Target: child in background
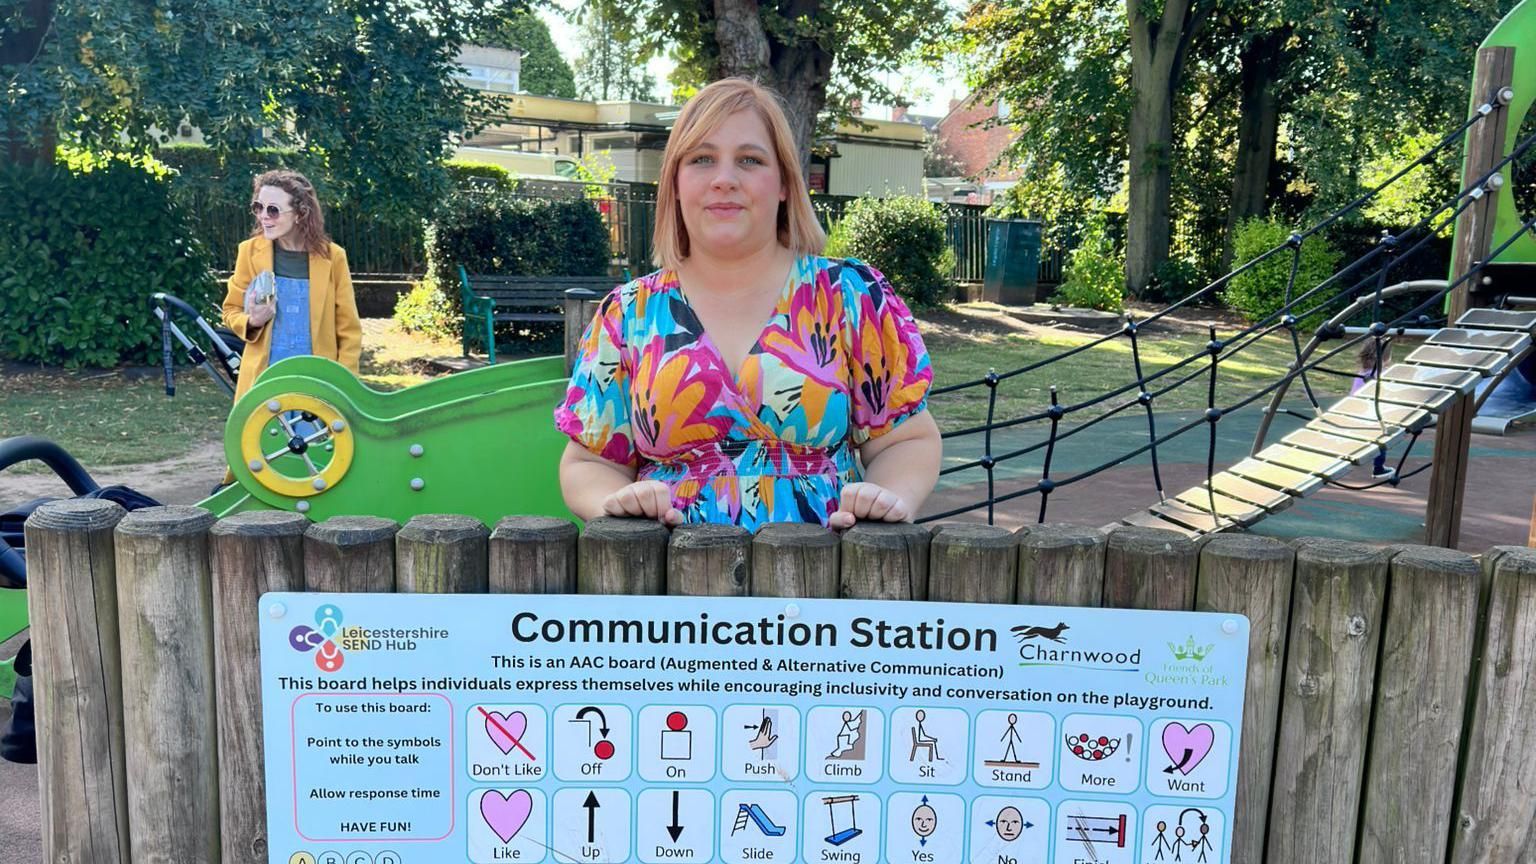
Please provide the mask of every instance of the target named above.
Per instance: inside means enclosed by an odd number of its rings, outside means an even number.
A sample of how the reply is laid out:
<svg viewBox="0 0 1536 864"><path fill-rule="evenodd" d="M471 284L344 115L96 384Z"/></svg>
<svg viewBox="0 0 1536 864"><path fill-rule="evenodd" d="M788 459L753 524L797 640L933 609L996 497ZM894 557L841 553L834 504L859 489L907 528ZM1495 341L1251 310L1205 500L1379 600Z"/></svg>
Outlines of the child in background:
<svg viewBox="0 0 1536 864"><path fill-rule="evenodd" d="M1376 339L1368 339L1362 342L1357 357L1357 376L1352 380L1351 395L1356 394L1376 379L1379 369L1385 369L1390 362L1390 343L1382 343L1381 352L1378 363ZM1386 466L1386 448L1379 448L1373 464L1373 477L1380 478L1389 477L1394 472Z"/></svg>

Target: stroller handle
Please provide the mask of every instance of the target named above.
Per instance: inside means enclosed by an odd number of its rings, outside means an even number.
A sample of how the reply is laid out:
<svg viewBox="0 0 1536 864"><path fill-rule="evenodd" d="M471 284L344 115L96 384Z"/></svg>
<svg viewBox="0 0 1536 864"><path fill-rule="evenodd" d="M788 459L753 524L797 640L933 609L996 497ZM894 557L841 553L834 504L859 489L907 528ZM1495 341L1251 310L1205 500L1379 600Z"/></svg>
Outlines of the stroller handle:
<svg viewBox="0 0 1536 864"><path fill-rule="evenodd" d="M20 436L0 440L0 470L21 462L34 459L44 462L68 485L72 493L77 496L97 491L100 487L78 461L55 442L36 436Z"/></svg>

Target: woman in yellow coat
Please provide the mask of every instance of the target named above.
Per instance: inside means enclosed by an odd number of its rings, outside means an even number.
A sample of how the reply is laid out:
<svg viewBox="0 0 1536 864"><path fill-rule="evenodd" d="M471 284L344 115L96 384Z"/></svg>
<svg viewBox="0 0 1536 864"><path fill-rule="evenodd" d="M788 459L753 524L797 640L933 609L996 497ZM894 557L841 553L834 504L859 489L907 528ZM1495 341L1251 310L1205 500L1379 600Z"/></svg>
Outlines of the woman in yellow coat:
<svg viewBox="0 0 1536 864"><path fill-rule="evenodd" d="M298 172L274 170L255 177L250 209L257 222L251 237L239 245L236 265L222 306L224 323L245 341L235 395L237 401L269 365L292 356L311 355L333 359L357 374L361 347L361 327L345 252L325 234L322 211L312 184Z"/></svg>

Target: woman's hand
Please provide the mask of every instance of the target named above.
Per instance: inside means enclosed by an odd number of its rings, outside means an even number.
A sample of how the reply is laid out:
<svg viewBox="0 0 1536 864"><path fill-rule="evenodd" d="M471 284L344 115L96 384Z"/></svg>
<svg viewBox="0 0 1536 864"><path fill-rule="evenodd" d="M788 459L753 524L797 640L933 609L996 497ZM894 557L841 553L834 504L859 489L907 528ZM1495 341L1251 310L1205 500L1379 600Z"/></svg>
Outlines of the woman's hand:
<svg viewBox="0 0 1536 864"><path fill-rule="evenodd" d="M859 520L891 522L902 522L912 520L913 514L905 501L897 494L879 485L868 482L858 482L845 485L842 489L838 510L828 517L828 526L832 528L850 528Z"/></svg>
<svg viewBox="0 0 1536 864"><path fill-rule="evenodd" d="M603 515L622 517L642 517L655 519L665 525L672 526L681 525L684 521L683 513L671 505L671 489L664 483L652 479L628 484L606 497L602 503Z"/></svg>
<svg viewBox="0 0 1536 864"><path fill-rule="evenodd" d="M274 295L265 301L253 304L249 316L249 327L260 327L272 320L276 312L276 299Z"/></svg>

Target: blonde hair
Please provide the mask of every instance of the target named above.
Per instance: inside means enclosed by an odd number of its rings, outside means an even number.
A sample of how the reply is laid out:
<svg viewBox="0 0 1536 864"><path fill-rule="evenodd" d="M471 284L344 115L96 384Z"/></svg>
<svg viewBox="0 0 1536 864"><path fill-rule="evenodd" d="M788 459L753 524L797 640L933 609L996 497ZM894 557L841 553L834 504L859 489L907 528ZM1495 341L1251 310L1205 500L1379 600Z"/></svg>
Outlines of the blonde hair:
<svg viewBox="0 0 1536 864"><path fill-rule="evenodd" d="M767 128L787 197L778 204L777 233L779 244L800 254L820 254L826 242L826 236L814 213L789 125L777 94L748 79L737 77L718 80L699 91L683 108L671 132L664 154L657 194L656 219L653 236L653 262L658 266L676 270L690 254L690 241L676 192L677 176L682 159L731 116L745 110L755 110Z"/></svg>

